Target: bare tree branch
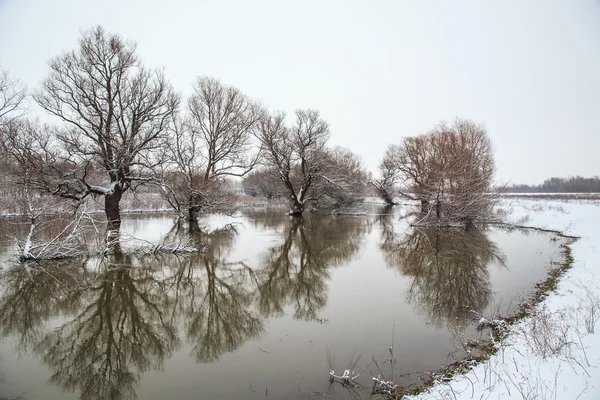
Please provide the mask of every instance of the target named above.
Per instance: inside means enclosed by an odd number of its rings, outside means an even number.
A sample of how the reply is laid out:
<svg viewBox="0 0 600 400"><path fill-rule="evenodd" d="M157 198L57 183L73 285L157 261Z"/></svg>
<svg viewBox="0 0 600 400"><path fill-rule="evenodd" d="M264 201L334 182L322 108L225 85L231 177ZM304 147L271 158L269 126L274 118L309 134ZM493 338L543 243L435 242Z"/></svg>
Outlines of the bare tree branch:
<svg viewBox="0 0 600 400"><path fill-rule="evenodd" d="M26 88L20 84L18 80L13 79L9 76L8 72L0 68L0 128L21 115L22 113L21 105L26 96Z"/></svg>

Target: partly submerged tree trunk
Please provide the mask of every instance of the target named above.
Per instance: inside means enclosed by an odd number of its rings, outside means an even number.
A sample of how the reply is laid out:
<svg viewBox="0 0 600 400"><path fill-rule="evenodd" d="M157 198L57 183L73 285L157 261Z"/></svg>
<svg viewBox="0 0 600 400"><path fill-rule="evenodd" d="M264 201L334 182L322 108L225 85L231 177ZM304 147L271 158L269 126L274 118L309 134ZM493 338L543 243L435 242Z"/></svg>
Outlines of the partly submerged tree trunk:
<svg viewBox="0 0 600 400"><path fill-rule="evenodd" d="M375 181L370 181L371 185L375 188L376 191L378 196L388 205L397 205L393 198L393 195L383 183Z"/></svg>
<svg viewBox="0 0 600 400"><path fill-rule="evenodd" d="M106 244L105 254L110 254L116 257L116 261L120 261L123 254L122 249L120 243L120 237L119 224L116 225L109 223L106 230L105 239L105 246Z"/></svg>
<svg viewBox="0 0 600 400"><path fill-rule="evenodd" d="M295 191L291 182L289 180L285 182L286 186L290 192L289 198L291 201L291 207L289 215L294 216L300 216L303 214L305 207L305 201L304 201L306 193L310 184L310 179L307 185L306 182L300 190L298 194Z"/></svg>
<svg viewBox="0 0 600 400"><path fill-rule="evenodd" d="M200 213L201 209L201 207L197 206L190 206L188 209L188 214L186 219L187 219L189 230L190 235L196 234L196 233L200 232L200 229L198 221L198 217Z"/></svg>
<svg viewBox="0 0 600 400"><path fill-rule="evenodd" d="M386 188L382 187L378 187L377 189L380 197L388 205L395 205L397 204L394 200L392 195L391 194Z"/></svg>
<svg viewBox="0 0 600 400"><path fill-rule="evenodd" d="M294 201L294 202L291 209L289 213L289 215L294 216L300 216L303 214L304 210L304 204L300 202L296 201Z"/></svg>
<svg viewBox="0 0 600 400"><path fill-rule="evenodd" d="M188 213L187 220L190 224L190 226L193 224L197 224L198 220L198 215L200 210L199 207L195 206L190 206L188 209Z"/></svg>
<svg viewBox="0 0 600 400"><path fill-rule="evenodd" d="M300 216L303 214L305 207L304 201L300 200L297 196L291 196L290 195L292 204L290 210L289 215L294 216Z"/></svg>
<svg viewBox="0 0 600 400"><path fill-rule="evenodd" d="M198 220L198 216L200 212L201 208L199 205L199 198L198 194L191 193L188 198L189 204L187 211L187 220L190 226L197 225Z"/></svg>
<svg viewBox="0 0 600 400"><path fill-rule="evenodd" d="M380 193L380 197L383 199L386 204L387 205L392 206L397 204L389 194L387 191L383 191Z"/></svg>
<svg viewBox="0 0 600 400"><path fill-rule="evenodd" d="M109 226L116 227L120 226L121 219L120 216L120 202L122 197L123 191L118 183L109 193L105 194L105 211L107 219Z"/></svg>
<svg viewBox="0 0 600 400"><path fill-rule="evenodd" d="M427 200L421 200L421 213L423 213L425 214L429 212L429 201Z"/></svg>
<svg viewBox="0 0 600 400"><path fill-rule="evenodd" d="M474 229L475 225L472 217L465 217L464 220L465 226L465 230L469 231Z"/></svg>

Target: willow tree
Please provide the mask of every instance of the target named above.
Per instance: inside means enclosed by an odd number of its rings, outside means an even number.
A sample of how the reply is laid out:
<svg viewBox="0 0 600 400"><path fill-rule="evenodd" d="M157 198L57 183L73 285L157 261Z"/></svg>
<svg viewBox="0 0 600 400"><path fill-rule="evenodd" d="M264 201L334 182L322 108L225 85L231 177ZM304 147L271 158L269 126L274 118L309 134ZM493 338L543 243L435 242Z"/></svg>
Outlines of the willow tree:
<svg viewBox="0 0 600 400"><path fill-rule="evenodd" d="M71 181L65 182L56 194L80 200L91 194L103 196L107 219L113 226L120 223L120 201L123 194L148 178L148 171L161 162L159 148L179 103L179 99L161 71L144 68L136 52L136 45L115 34L106 33L101 26L83 32L77 49L63 54L51 60L49 64L50 72L34 98L40 106L63 123L56 138L61 147L81 164L101 166L107 174L101 182L93 181L84 173L78 177L76 184Z"/></svg>
<svg viewBox="0 0 600 400"><path fill-rule="evenodd" d="M403 139L400 145L393 144L389 146L382 161L386 169L382 172L388 176L387 187L382 185L388 192L394 189L396 194L408 199L420 201L422 211L427 213L431 200L431 193L436 184L436 175L438 167L433 165L437 159L442 159L432 135L422 135L414 137L407 137ZM398 183L402 184L406 190L395 187Z"/></svg>
<svg viewBox="0 0 600 400"><path fill-rule="evenodd" d="M494 197L492 185L495 170L492 145L485 128L468 120L457 119L452 125L442 123L423 135L404 138L400 145L391 145L383 161L392 167L409 190L402 194L411 199L420 201L424 222L444 225L459 223L469 225L478 220L486 218L490 213Z"/></svg>
<svg viewBox="0 0 600 400"><path fill-rule="evenodd" d="M312 190L312 196L321 199L318 204L328 204L338 211L351 208L362 203L366 194L367 185L369 180L369 174L364 166L361 157L346 148L336 146L326 151L323 158L322 167L317 181Z"/></svg>

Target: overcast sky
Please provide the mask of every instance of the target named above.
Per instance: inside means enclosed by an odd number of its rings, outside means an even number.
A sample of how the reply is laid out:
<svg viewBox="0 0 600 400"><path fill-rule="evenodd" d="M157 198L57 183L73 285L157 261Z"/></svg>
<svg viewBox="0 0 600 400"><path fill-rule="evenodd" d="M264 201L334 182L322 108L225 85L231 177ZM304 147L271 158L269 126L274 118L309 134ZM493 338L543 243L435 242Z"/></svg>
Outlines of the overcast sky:
<svg viewBox="0 0 600 400"><path fill-rule="evenodd" d="M291 1L103 0L0 0L0 65L34 89L48 72L47 60L75 47L81 30L98 24L138 43L138 52L148 67L163 67L176 89L187 95L196 76L212 76L237 87L270 108L291 112L298 108L317 108L330 123L333 143L342 145L361 155L367 167L374 171L388 143L399 143L402 137L421 134L441 120L451 121L457 116L485 124L494 143L498 181L516 183L538 183L551 176L600 175L600 0L432 1Z"/></svg>

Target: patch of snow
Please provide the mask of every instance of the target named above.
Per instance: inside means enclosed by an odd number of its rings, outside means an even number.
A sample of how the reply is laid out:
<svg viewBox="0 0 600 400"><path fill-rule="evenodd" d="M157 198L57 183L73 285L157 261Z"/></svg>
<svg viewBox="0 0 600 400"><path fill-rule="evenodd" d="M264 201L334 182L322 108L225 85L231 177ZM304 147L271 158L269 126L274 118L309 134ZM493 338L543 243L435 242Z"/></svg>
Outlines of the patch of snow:
<svg viewBox="0 0 600 400"><path fill-rule="evenodd" d="M104 187L100 186L92 185L89 186L91 190L99 192L105 195L109 195L113 194L115 189L119 184L119 182L115 181L110 184L109 187Z"/></svg>
<svg viewBox="0 0 600 400"><path fill-rule="evenodd" d="M366 197L363 202L366 204L386 204L385 201L378 197Z"/></svg>
<svg viewBox="0 0 600 400"><path fill-rule="evenodd" d="M556 291L548 295L532 315L509 327L509 336L500 346L499 351L488 360L476 365L464 375L458 375L449 381L442 379L429 390L411 399L506 399L513 398L571 400L599 399L600 393L600 326L596 327L598 321L597 308L600 303L600 273L598 269L600 234L600 203L579 203L548 200L504 199L499 206L509 212L507 217L510 223L560 231L568 235L581 237L570 246L574 260L572 268L567 271L560 280Z"/></svg>
<svg viewBox="0 0 600 400"><path fill-rule="evenodd" d="M346 369L341 376L335 375L335 371L334 370L330 370L330 378L334 378L342 380L344 382L351 382L358 378L361 375L352 370Z"/></svg>
<svg viewBox="0 0 600 400"><path fill-rule="evenodd" d="M32 257L31 253L32 247L32 240L33 236L36 226L33 222L30 227L30 230L25 243L23 247L22 255L25 259L26 258Z"/></svg>

